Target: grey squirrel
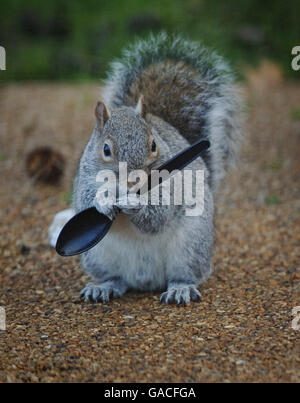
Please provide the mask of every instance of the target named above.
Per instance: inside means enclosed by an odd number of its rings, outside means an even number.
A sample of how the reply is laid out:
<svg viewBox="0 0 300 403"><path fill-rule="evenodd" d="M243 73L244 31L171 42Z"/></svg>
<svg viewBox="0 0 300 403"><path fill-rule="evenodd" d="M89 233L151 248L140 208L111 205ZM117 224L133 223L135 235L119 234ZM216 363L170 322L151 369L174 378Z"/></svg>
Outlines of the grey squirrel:
<svg viewBox="0 0 300 403"><path fill-rule="evenodd" d="M101 94L102 101L96 105L96 126L82 155L74 182L73 209L60 213L49 229L53 244L61 227L72 215L92 206L114 219L117 207L121 209L106 237L93 248L82 255L82 265L85 271L95 279L96 284L89 283L81 292L81 296L85 301L106 302L112 297L120 297L128 290L162 290L160 301L166 303L184 304L202 299L198 287L210 275L214 235L214 194L225 171L226 163L232 160L239 138L238 122L239 110L239 100L230 69L223 59L201 45L178 36L170 37L163 33L137 42L125 51L121 59L113 63ZM212 145L207 155L192 162L188 167L194 171L201 170L205 172L204 195L204 207L202 216L192 217L186 215L186 205L148 205L138 206L124 203L119 199L115 205L100 205L96 196L99 185L95 178L101 169L110 169L117 173L119 161L127 161L128 170L141 169L154 169L200 138L207 138Z"/></svg>

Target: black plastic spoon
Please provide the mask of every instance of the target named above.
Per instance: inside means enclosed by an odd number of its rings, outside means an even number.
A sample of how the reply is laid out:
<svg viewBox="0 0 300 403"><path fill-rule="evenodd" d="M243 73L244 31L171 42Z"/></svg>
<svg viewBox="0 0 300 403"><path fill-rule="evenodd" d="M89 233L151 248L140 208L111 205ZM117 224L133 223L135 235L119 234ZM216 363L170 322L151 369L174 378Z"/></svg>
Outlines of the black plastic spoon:
<svg viewBox="0 0 300 403"><path fill-rule="evenodd" d="M94 206L83 211L76 215L66 223L59 235L56 245L56 252L62 256L70 256L83 253L95 246L108 232L113 222L106 215L99 213ZM158 168L158 171L166 170L170 173L174 170L181 170L206 151L207 151L210 146L209 140L200 140L176 155ZM152 189L151 177L151 173L148 177L148 191Z"/></svg>

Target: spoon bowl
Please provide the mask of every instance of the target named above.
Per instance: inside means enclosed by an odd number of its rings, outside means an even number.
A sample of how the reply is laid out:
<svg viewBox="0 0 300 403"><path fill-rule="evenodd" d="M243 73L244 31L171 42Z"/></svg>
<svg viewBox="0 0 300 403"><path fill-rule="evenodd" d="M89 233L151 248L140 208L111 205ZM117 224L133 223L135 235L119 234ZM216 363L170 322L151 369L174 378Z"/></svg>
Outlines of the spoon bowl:
<svg viewBox="0 0 300 403"><path fill-rule="evenodd" d="M73 217L67 222L62 231L61 231L56 244L56 250L59 255L64 256L70 256L80 254L87 251L98 243L106 235L112 224L112 221L106 215L99 213L95 207L91 207L81 212Z"/></svg>

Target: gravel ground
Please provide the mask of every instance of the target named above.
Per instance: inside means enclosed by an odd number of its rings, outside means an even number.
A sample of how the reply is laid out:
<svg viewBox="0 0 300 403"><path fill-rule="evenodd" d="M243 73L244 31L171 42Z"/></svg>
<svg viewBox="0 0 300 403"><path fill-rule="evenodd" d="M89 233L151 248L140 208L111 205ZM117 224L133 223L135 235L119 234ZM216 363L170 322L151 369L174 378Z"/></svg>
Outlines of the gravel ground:
<svg viewBox="0 0 300 403"><path fill-rule="evenodd" d="M78 258L60 258L48 244L47 229L55 212L67 207L72 178L77 161L93 127L93 110L98 91L97 84L72 85L42 84L1 86L0 115L0 220L0 305L6 308L7 331L0 331L0 382L39 382L67 381L130 382L198 382L202 381L299 382L299 331L291 329L292 307L299 305L299 240L299 206L300 85L292 83L265 84L245 88L248 112L247 133L237 170L230 171L218 196L216 218L216 244L214 256L214 274L202 287L203 301L183 307L159 305L159 293L130 293L107 304L90 305L79 300L78 293L87 280L80 268ZM67 161L64 179L59 186L34 185L26 175L24 165L26 153L39 145L49 145L63 153Z"/></svg>

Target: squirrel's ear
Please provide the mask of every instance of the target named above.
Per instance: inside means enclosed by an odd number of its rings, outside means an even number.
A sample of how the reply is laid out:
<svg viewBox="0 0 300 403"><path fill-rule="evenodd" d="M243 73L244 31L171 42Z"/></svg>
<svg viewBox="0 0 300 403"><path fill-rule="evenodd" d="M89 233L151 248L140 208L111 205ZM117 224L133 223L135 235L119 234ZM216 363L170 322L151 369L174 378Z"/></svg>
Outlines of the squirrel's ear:
<svg viewBox="0 0 300 403"><path fill-rule="evenodd" d="M111 116L110 112L106 106L103 102L99 101L96 106L95 111L95 115L97 123L98 130L101 131L102 131L103 127L106 122Z"/></svg>
<svg viewBox="0 0 300 403"><path fill-rule="evenodd" d="M145 119L147 111L147 110L143 95L140 95L140 97L137 104L135 109L136 113L140 114L142 117L143 118Z"/></svg>

